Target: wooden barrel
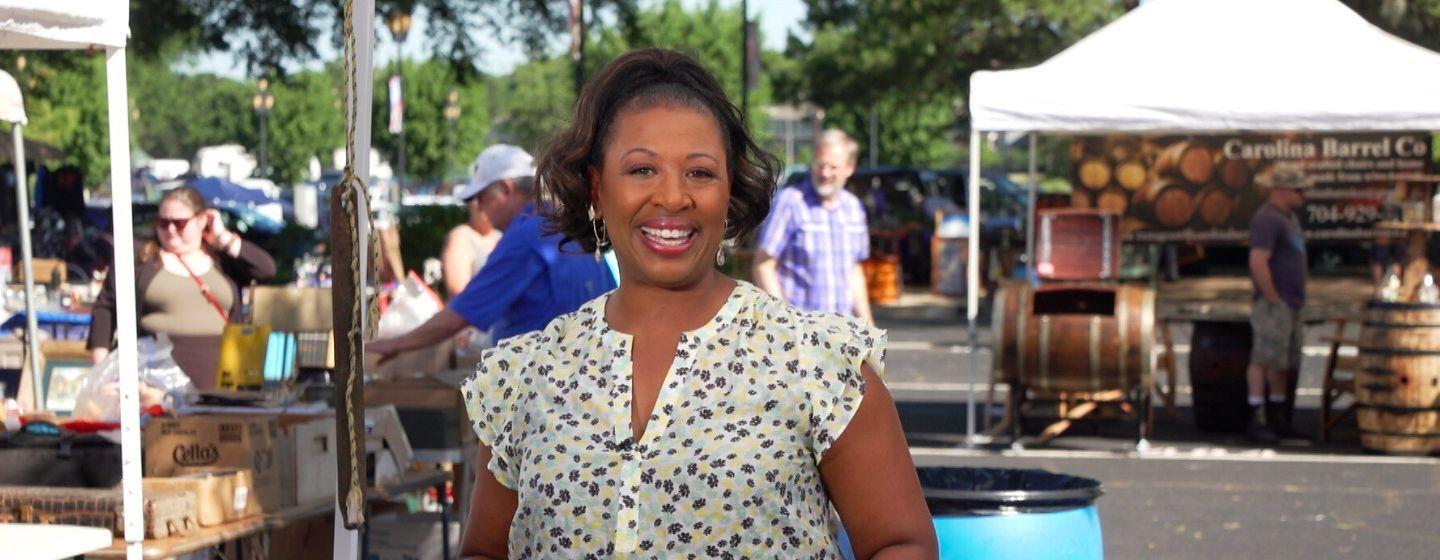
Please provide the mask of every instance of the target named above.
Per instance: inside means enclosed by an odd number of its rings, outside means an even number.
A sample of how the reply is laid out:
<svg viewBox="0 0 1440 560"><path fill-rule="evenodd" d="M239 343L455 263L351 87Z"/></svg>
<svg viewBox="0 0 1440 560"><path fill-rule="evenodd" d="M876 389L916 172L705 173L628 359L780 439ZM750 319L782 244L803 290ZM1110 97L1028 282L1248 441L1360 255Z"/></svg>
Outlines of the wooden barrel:
<svg viewBox="0 0 1440 560"><path fill-rule="evenodd" d="M1231 319L1196 320L1192 322L1191 347L1188 363L1190 384L1192 388L1192 407L1197 428L1206 432L1226 432L1237 433L1245 431L1251 416L1247 398L1248 388L1246 376L1251 354L1253 335L1248 316ZM1298 368L1286 371L1286 400L1283 405L1287 411L1293 410L1298 380Z"/></svg>
<svg viewBox="0 0 1440 560"><path fill-rule="evenodd" d="M1440 305L1387 302L1372 302L1366 311L1359 342L1359 370L1356 374L1357 423L1360 429L1362 445L1369 449L1393 453L1429 453L1440 451Z"/></svg>
<svg viewBox="0 0 1440 560"><path fill-rule="evenodd" d="M1138 159L1129 159L1117 163L1114 168L1115 182L1120 186L1130 191L1134 191L1138 190L1144 186L1148 178L1148 170L1142 161Z"/></svg>
<svg viewBox="0 0 1440 560"><path fill-rule="evenodd" d="M1181 184L1172 180L1162 179L1147 185L1141 194L1143 199L1150 205L1151 212L1158 223L1167 227L1179 227L1187 224L1191 219L1194 213L1193 194Z"/></svg>
<svg viewBox="0 0 1440 560"><path fill-rule="evenodd" d="M1209 182L1214 172L1214 165L1211 150L1203 144L1190 141L1181 141L1172 144L1163 149L1155 161L1155 168L1157 175L1167 176L1183 180L1194 186L1199 186Z"/></svg>
<svg viewBox="0 0 1440 560"><path fill-rule="evenodd" d="M992 301L992 371L998 374L997 379L1010 384L1014 381L1014 366L1017 362L1017 326L1024 323L1016 319L1015 314L1022 308L1021 297L1029 297L1030 285L1021 281L1007 281L1000 285Z"/></svg>
<svg viewBox="0 0 1440 560"><path fill-rule="evenodd" d="M1202 189L1196 194L1194 203L1196 208L1195 213L1203 225L1214 226L1222 225L1228 221L1233 211L1235 202L1234 197L1224 188L1217 185L1211 185Z"/></svg>
<svg viewBox="0 0 1440 560"><path fill-rule="evenodd" d="M1112 170L1110 164L1103 159L1097 158L1086 158L1081 161L1078 168L1078 175L1081 185L1088 189L1095 190L1103 189L1109 184L1112 176Z"/></svg>
<svg viewBox="0 0 1440 560"><path fill-rule="evenodd" d="M1245 160L1231 159L1226 157L1218 151L1215 156L1216 160L1216 172L1222 184L1232 189L1241 189L1250 184L1251 176L1251 167Z"/></svg>
<svg viewBox="0 0 1440 560"><path fill-rule="evenodd" d="M1113 279L1118 277L1122 242L1119 229L1121 217L1118 213L1090 210L1065 209L1037 211L1036 228L1036 273L1040 278L1058 280L1090 280Z"/></svg>
<svg viewBox="0 0 1440 560"><path fill-rule="evenodd" d="M1250 416L1247 400L1246 372L1251 354L1253 334L1248 320L1232 321L1194 321L1188 365L1192 396L1192 405L1197 429L1208 432L1244 432Z"/></svg>
<svg viewBox="0 0 1440 560"><path fill-rule="evenodd" d="M1109 212L1117 214L1124 214L1128 207L1131 198L1131 194L1123 189L1115 187L1110 187L1099 193L1096 197L1096 203L1095 207L1102 212Z"/></svg>
<svg viewBox="0 0 1440 560"><path fill-rule="evenodd" d="M895 302L900 298L902 277L899 255L877 254L860 263L866 280L868 296L872 304L886 304Z"/></svg>
<svg viewBox="0 0 1440 560"><path fill-rule="evenodd" d="M1058 391L1083 391L1128 390L1149 385L1154 326L1154 291L1142 286L1085 284L1029 286L1023 283L1005 287L997 300L993 326L996 335L994 359L1003 379L1013 380L1030 389Z"/></svg>

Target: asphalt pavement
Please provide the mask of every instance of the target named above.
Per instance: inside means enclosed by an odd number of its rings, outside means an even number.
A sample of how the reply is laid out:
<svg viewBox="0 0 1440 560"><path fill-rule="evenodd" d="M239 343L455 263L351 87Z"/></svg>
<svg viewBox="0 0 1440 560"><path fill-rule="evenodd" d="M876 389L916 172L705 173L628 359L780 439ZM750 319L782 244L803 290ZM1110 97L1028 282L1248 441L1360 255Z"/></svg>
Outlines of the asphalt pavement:
<svg viewBox="0 0 1440 560"><path fill-rule="evenodd" d="M1146 558L1440 558L1440 461L1433 457L1396 457L1363 451L1352 420L1342 423L1325 445L1312 441L1325 348L1321 337L1331 333L1324 327L1310 328L1297 396L1296 427L1300 433L1269 449L1259 449L1239 434L1207 433L1196 429L1189 406L1188 325L1175 326L1179 368L1176 410L1156 409L1155 428L1147 447L1137 452L1134 423L1118 419L1082 422L1045 446L1037 446L1029 436L1013 447L1008 440L967 440L966 420L970 395L975 395L977 422L982 422L989 374L989 308L980 310L974 361L961 300L911 292L896 306L877 307L877 322L889 332L885 378L898 406L917 465L1039 468L1101 480L1105 494L1097 503L1102 522L1107 559ZM1026 433L1033 437L1046 422L1027 422Z"/></svg>

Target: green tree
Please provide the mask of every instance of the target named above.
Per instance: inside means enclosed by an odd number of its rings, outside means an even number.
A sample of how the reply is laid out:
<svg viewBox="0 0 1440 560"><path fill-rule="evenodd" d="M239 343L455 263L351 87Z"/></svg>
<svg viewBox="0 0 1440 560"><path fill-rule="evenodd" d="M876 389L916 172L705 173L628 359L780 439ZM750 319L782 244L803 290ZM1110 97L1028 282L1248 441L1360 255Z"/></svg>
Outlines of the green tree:
<svg viewBox="0 0 1440 560"><path fill-rule="evenodd" d="M1037 63L1124 13L1132 5L1122 0L996 0L963 3L941 0L807 0L807 25L813 37L807 43L791 36L787 51L797 62L776 76L777 88L787 99L809 101L825 109L827 123L846 129L868 150L871 141L869 121L872 109L878 120L880 162L935 166L953 164L961 153L955 144L964 120L964 106L970 74L977 70L1016 67Z"/></svg>
<svg viewBox="0 0 1440 560"><path fill-rule="evenodd" d="M169 69L172 58L156 60L139 59L129 66L129 93L134 109L132 123L136 144L154 157L184 159L189 160L199 147L228 143L238 143L249 146L259 143L256 119L250 108L253 85L211 75L188 76L175 73Z"/></svg>
<svg viewBox="0 0 1440 560"><path fill-rule="evenodd" d="M724 8L715 0L689 11L677 0L668 0L635 15L634 24L592 29L586 45L586 75L592 75L619 55L633 49L653 46L680 50L692 55L716 75L731 101L739 106L741 91L741 16L738 8ZM568 123L574 100L573 69L569 58L551 57L536 60L516 68L513 74L495 79L495 136L497 140L510 142L532 150L541 150L546 139ZM751 127L762 142L769 136L768 119L760 108L771 101L770 84L762 73L757 87L751 90L749 102ZM778 53L768 53L767 61L779 60Z"/></svg>
<svg viewBox="0 0 1440 560"><path fill-rule="evenodd" d="M567 57L547 57L529 62L518 67L509 75L496 78L493 83L491 99L494 129L492 136L493 141L511 143L538 155L550 136L568 124L575 96L573 84L573 65Z"/></svg>
<svg viewBox="0 0 1440 560"><path fill-rule="evenodd" d="M464 175L473 160L486 145L491 122L486 83L484 79L465 79L443 60L430 60L418 64L406 60L403 90L406 145L407 183L419 179L441 179L451 174L446 163L458 174ZM387 72L376 72L375 79L373 143L393 165L397 153L398 137L388 132L389 110L386 81L394 72L393 64ZM453 160L449 160L449 124L443 113L450 90L458 91L461 113L455 125L455 148Z"/></svg>
<svg viewBox="0 0 1440 560"><path fill-rule="evenodd" d="M131 46L145 57L164 51L177 40L198 50L233 52L245 61L250 74L284 74L286 63L314 61L319 55L317 39L328 35L338 46L345 0L131 0ZM503 42L519 42L534 56L547 51L555 36L565 34L569 0L376 0L376 31L381 33L387 14L397 11L428 14L429 30L422 39L434 57L445 61L469 79L480 75L473 62L481 58L484 50L470 35L479 28ZM623 27L634 27L638 0L586 0L588 20L611 19Z"/></svg>
<svg viewBox="0 0 1440 560"><path fill-rule="evenodd" d="M268 161L278 181L292 183L304 179L311 157L318 158L323 164L329 162L333 150L343 145L343 113L339 91L338 69L331 68L324 71L307 71L289 76L273 84L274 106L268 122ZM250 152L258 155L259 145L257 136L254 143L246 143ZM256 119L246 103L243 113L252 120Z"/></svg>

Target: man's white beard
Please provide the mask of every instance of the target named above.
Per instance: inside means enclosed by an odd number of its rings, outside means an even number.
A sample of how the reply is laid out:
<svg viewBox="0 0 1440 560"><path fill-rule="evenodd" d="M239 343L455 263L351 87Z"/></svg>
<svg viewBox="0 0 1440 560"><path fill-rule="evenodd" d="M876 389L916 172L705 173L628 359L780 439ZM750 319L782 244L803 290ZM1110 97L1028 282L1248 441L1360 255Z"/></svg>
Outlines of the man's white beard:
<svg viewBox="0 0 1440 560"><path fill-rule="evenodd" d="M835 184L825 184L817 183L814 185L818 195L822 198L828 198L836 194L839 190L839 185Z"/></svg>

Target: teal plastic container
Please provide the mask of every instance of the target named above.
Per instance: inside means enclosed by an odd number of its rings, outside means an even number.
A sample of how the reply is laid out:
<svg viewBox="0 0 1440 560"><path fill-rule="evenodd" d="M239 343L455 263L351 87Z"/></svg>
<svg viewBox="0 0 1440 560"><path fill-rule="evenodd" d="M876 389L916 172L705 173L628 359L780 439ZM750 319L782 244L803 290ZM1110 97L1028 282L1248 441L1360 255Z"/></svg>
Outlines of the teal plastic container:
<svg viewBox="0 0 1440 560"><path fill-rule="evenodd" d="M937 535L942 560L977 559L1034 560L1098 560L1104 557L1101 525L1094 502L1102 493L1099 482L1091 479L1035 470L976 468L931 467L917 469ZM847 558L852 558L847 536L841 533L841 546Z"/></svg>

